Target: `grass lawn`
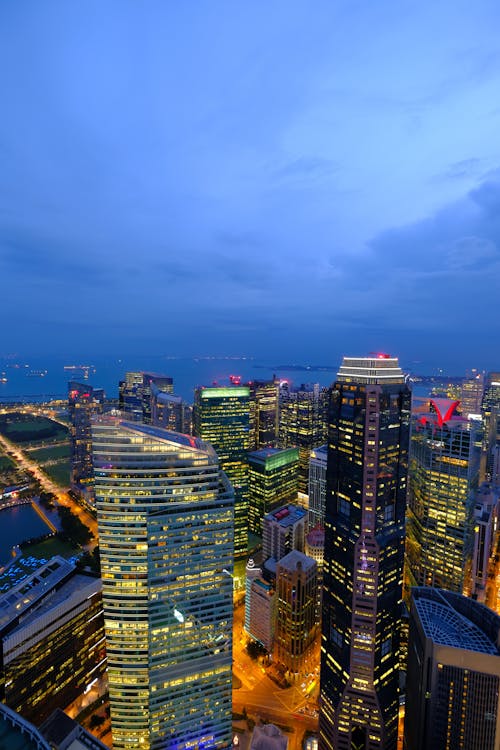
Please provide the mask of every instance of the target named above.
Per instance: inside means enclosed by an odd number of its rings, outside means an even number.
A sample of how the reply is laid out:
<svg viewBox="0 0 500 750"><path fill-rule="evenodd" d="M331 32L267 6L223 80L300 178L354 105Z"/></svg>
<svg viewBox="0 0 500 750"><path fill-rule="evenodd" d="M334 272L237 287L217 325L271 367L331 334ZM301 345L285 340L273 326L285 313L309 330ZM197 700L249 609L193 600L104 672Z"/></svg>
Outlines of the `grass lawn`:
<svg viewBox="0 0 500 750"><path fill-rule="evenodd" d="M65 558L68 558L80 552L81 551L70 544L61 540L56 536L48 539L42 542L27 546L23 548L23 556L31 556L39 559L42 558L48 559L55 555L60 555Z"/></svg>
<svg viewBox="0 0 500 750"><path fill-rule="evenodd" d="M11 469L14 468L15 464L14 463L9 457L4 455L5 454L0 454L0 473Z"/></svg>
<svg viewBox="0 0 500 750"><path fill-rule="evenodd" d="M29 454L32 459L38 463L43 463L50 460L57 460L63 458L69 458L70 454L70 445L68 444L34 449L29 449Z"/></svg>
<svg viewBox="0 0 500 750"><path fill-rule="evenodd" d="M46 417L28 415L19 413L9 413L0 417L0 432L5 435L8 439L20 444L41 442L43 440L62 440L68 437L68 429L56 422Z"/></svg>
<svg viewBox="0 0 500 750"><path fill-rule="evenodd" d="M66 488L70 486L70 465L68 460L60 463L49 466L43 466L42 468L49 478L61 487Z"/></svg>

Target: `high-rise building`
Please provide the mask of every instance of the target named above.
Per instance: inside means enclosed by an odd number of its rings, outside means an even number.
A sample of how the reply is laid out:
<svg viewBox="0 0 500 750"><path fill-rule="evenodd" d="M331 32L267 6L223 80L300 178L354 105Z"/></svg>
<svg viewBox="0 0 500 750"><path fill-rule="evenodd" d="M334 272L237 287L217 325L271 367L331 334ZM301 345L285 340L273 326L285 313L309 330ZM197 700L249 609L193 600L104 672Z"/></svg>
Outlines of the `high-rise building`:
<svg viewBox="0 0 500 750"><path fill-rule="evenodd" d="M108 672L113 744L115 750L174 748L181 750L198 747L225 748L231 745L232 586L234 499L231 487L212 447L201 440L113 417L102 417L93 423L94 464L108 664Z"/></svg>
<svg viewBox="0 0 500 750"><path fill-rule="evenodd" d="M152 410L151 399L153 388L156 392L160 391L169 394L173 394L173 379L167 376L158 374L139 371L141 372L127 372L125 376L125 380L119 382L119 407L121 411L127 414L127 418L133 421L144 422L146 425L151 423Z"/></svg>
<svg viewBox="0 0 500 750"><path fill-rule="evenodd" d="M246 556L248 543L248 463L247 454L250 439L249 410L249 386L231 386L229 387L201 387L196 389L193 413L193 433L213 446L218 456L221 468L227 475L234 489L235 503L235 518L234 549L236 557Z"/></svg>
<svg viewBox="0 0 500 750"><path fill-rule="evenodd" d="M279 426L279 381L274 379L270 381L253 381L248 383L250 391L250 447L253 451L263 447L275 447L277 443Z"/></svg>
<svg viewBox="0 0 500 750"><path fill-rule="evenodd" d="M354 748L396 750L399 701L399 662L405 515L411 394L396 358L380 355L368 358L345 357L330 393L329 442L325 528L324 583L322 621L320 747L324 750L350 750Z"/></svg>
<svg viewBox="0 0 500 750"><path fill-rule="evenodd" d="M158 389L154 382L151 386L151 424L168 430L185 434L189 434L190 430L190 425L186 423L185 417L186 413L185 405L181 397Z"/></svg>
<svg viewBox="0 0 500 750"><path fill-rule="evenodd" d="M0 599L0 641L1 647L0 700L29 720L39 724L57 708L64 708L82 694L88 685L104 675L106 663L103 610L100 579L78 573L73 563L57 556L39 566L37 570L8 589Z"/></svg>
<svg viewBox="0 0 500 750"><path fill-rule="evenodd" d="M264 516L272 510L286 503L296 501L298 489L298 449L294 448L282 450L271 448L266 448L248 453L249 477L249 529L255 534L262 535L262 525Z"/></svg>
<svg viewBox="0 0 500 750"><path fill-rule="evenodd" d="M435 586L462 593L465 583L466 561L472 533L473 494L478 485L481 447L479 441L478 422L458 416L455 411L459 402L446 399L433 399L430 403L431 410L425 415L420 414L413 417L410 456L409 487L409 502L407 532L407 558L410 584Z"/></svg>
<svg viewBox="0 0 500 750"><path fill-rule="evenodd" d="M328 390L319 388L317 383L311 388L302 387L298 390L291 390L285 386L280 389L280 395L279 444L281 448L299 447L299 492L306 495L308 490L309 464L311 451L324 443L327 435Z"/></svg>
<svg viewBox="0 0 500 750"><path fill-rule="evenodd" d="M500 537L500 486L489 483L483 482L474 495L473 540L471 560L471 579L468 593L476 600L486 604L492 609L496 609L496 552Z"/></svg>
<svg viewBox="0 0 500 750"><path fill-rule="evenodd" d="M490 372L487 377L485 387L481 408L481 413L483 421L483 447L485 467L484 474L487 479L494 482L500 482L500 474L498 471L498 457L500 449L500 373L496 372Z"/></svg>
<svg viewBox="0 0 500 750"><path fill-rule="evenodd" d="M305 510L297 505L290 504L269 513L264 517L263 526L263 556L264 562L270 558L278 561L293 550L304 551L307 518Z"/></svg>
<svg viewBox="0 0 500 750"><path fill-rule="evenodd" d="M467 597L440 589L415 587L412 592L404 737L404 750L497 750L500 746L500 617L483 605Z"/></svg>
<svg viewBox="0 0 500 750"><path fill-rule="evenodd" d="M460 399L462 415L467 419L471 414L476 415L480 414L484 388L484 374L473 369L462 382Z"/></svg>
<svg viewBox="0 0 500 750"><path fill-rule="evenodd" d="M317 588L317 566L315 561L301 552L293 550L279 560L277 567L276 585L277 593L277 609L276 618L275 649L277 661L292 673L298 673L302 671L306 654L314 642L317 631L317 608L316 604Z"/></svg>
<svg viewBox="0 0 500 750"><path fill-rule="evenodd" d="M104 406L105 395L103 389L94 388L87 383L83 384L71 380L68 385L68 406L70 422L70 449L71 471L71 485L73 490L84 496L91 502L93 498L93 477L91 431L91 416L102 413Z"/></svg>
<svg viewBox="0 0 500 750"><path fill-rule="evenodd" d="M328 449L328 445L326 444L312 450L309 463L308 508L308 524L311 529L318 525L324 526L325 514L326 490L326 478Z"/></svg>
<svg viewBox="0 0 500 750"><path fill-rule="evenodd" d="M248 608L249 618L248 627L245 628L250 636L264 647L268 653L272 653L274 641L274 634L276 615L276 604L277 600L276 593L272 584L264 580L262 577L258 576L249 580L249 597Z"/></svg>

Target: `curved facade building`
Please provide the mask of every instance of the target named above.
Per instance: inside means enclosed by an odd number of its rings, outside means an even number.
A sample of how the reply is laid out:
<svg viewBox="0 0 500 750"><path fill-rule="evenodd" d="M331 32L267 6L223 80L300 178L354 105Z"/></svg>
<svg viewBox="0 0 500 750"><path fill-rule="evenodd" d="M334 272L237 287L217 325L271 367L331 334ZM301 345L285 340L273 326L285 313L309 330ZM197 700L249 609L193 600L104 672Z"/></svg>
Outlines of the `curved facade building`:
<svg viewBox="0 0 500 750"><path fill-rule="evenodd" d="M231 744L231 667L233 534L234 500L231 486L221 470L213 447L197 439L109 416L93 421L93 449L102 577L113 743L115 750L138 748L146 750L197 748L225 748Z"/></svg>

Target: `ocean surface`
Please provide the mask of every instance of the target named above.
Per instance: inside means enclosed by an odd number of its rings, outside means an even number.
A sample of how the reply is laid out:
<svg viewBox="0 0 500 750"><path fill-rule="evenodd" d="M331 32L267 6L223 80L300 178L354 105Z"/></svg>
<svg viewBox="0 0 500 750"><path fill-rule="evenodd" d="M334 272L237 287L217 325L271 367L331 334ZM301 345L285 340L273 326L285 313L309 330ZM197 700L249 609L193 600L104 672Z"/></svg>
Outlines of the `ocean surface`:
<svg viewBox="0 0 500 750"><path fill-rule="evenodd" d="M40 401L52 397L67 398L68 382L73 379L82 382L86 382L95 387L103 387L109 398L118 398L118 384L127 371L149 371L173 377L175 393L191 404L194 388L199 385L229 385L229 375L240 375L243 383L249 380L269 380L274 374L292 382L295 387L305 383L318 383L322 386L328 386L334 381L338 366L297 365L264 362L244 357L196 358L176 358L153 356L118 359L96 359L87 362L56 359L0 360L0 382L0 400L0 404L10 401Z"/></svg>

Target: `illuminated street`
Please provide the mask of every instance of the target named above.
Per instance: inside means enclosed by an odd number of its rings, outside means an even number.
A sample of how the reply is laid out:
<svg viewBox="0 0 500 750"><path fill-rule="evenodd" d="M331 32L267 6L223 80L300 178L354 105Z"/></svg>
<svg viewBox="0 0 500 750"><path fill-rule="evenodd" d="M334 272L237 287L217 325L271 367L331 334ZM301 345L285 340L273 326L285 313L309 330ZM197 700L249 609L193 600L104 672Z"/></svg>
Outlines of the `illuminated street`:
<svg viewBox="0 0 500 750"><path fill-rule="evenodd" d="M44 491L52 493L56 496L59 504L68 507L90 530L95 540L97 540L97 523L94 517L77 503L42 471L36 462L30 459L23 450L0 434L0 444L7 454L9 454L16 462L20 468L32 472L33 475L39 482ZM91 548L98 542L96 541L88 546Z"/></svg>
<svg viewBox="0 0 500 750"><path fill-rule="evenodd" d="M249 656L245 647L249 637L243 632L244 612L244 605L237 607L234 612L233 637L233 672L242 684L241 688L233 689L233 711L240 713L245 709L248 715L257 721L260 719L293 728L295 732L291 738L290 750L300 749L303 735L306 730L316 731L318 726L317 710L319 659L320 637L317 638L306 665L311 669L310 676L305 679L300 675L296 684L291 687L283 689L267 676L266 670L260 663Z"/></svg>

